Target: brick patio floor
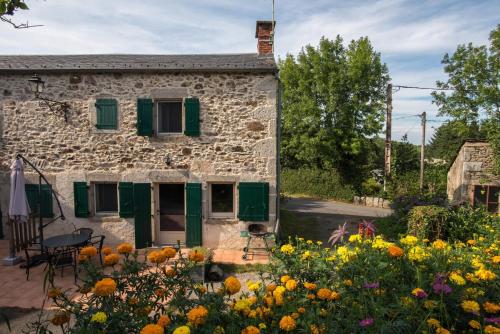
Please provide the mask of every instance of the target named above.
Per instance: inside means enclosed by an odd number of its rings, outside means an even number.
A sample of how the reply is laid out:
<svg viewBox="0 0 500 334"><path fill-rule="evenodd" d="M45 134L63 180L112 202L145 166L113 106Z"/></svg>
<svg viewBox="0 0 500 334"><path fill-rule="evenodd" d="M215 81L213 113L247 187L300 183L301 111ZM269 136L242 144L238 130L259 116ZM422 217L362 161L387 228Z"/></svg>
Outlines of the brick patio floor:
<svg viewBox="0 0 500 334"><path fill-rule="evenodd" d="M43 289L44 271L45 263L30 269L30 277L29 281L26 280L25 269L20 268L19 265L13 266L4 266L0 264L0 307L16 307L28 309L31 308L41 308L45 297ZM214 252L214 262L236 264L245 264L268 263L268 256L262 252L250 253L247 261L242 259L243 252L239 250L217 249ZM61 278L60 270L56 270L55 285L64 290L68 289L76 293L76 287L74 283L72 268L69 267L64 269L64 276ZM8 240L0 240L0 257L3 259L8 253ZM44 306L49 307L50 303Z"/></svg>

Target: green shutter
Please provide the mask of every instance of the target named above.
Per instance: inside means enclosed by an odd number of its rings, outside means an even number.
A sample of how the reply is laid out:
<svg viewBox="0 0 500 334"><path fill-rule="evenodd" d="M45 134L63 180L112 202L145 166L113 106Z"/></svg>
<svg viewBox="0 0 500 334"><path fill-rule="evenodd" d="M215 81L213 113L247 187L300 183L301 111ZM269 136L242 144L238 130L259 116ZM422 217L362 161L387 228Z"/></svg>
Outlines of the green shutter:
<svg viewBox="0 0 500 334"><path fill-rule="evenodd" d="M134 210L135 230L135 239L136 249L145 248L151 246L152 235L151 234L151 185L148 183L133 183Z"/></svg>
<svg viewBox="0 0 500 334"><path fill-rule="evenodd" d="M42 184L41 187L41 213L43 218L49 218L53 217L52 189L50 185ZM39 199L39 190L37 184L26 184L25 189L31 213L38 213Z"/></svg>
<svg viewBox="0 0 500 334"><path fill-rule="evenodd" d="M118 117L117 106L117 101L114 99L97 99L95 104L96 110L96 127L99 129L117 129L117 121Z"/></svg>
<svg viewBox="0 0 500 334"><path fill-rule="evenodd" d="M134 202L133 183L129 182L119 182L119 216L123 218L129 218L134 217Z"/></svg>
<svg viewBox="0 0 500 334"><path fill-rule="evenodd" d="M269 221L269 183L253 182L239 182L239 211L238 218L243 221Z"/></svg>
<svg viewBox="0 0 500 334"><path fill-rule="evenodd" d="M202 208L202 192L201 183L186 183L186 199L187 203L186 208L186 243L187 247L193 247L202 245L202 214L201 216Z"/></svg>
<svg viewBox="0 0 500 334"><path fill-rule="evenodd" d="M141 98L137 100L137 134L140 136L153 136L153 104L152 99L145 99Z"/></svg>
<svg viewBox="0 0 500 334"><path fill-rule="evenodd" d="M198 98L184 98L185 116L185 129L184 134L188 136L200 136L200 106Z"/></svg>
<svg viewBox="0 0 500 334"><path fill-rule="evenodd" d="M85 218L89 216L88 195L88 188L86 182L74 182L74 205L75 217Z"/></svg>

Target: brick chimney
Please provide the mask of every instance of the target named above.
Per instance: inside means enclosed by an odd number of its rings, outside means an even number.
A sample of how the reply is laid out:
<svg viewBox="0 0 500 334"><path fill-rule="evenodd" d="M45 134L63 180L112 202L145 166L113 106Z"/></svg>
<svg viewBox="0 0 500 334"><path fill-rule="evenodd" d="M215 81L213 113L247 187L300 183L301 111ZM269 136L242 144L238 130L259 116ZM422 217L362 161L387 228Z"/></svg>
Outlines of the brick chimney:
<svg viewBox="0 0 500 334"><path fill-rule="evenodd" d="M259 55L268 55L273 53L273 40L272 36L273 28L273 21L256 21L256 32L255 36L258 40L257 47Z"/></svg>

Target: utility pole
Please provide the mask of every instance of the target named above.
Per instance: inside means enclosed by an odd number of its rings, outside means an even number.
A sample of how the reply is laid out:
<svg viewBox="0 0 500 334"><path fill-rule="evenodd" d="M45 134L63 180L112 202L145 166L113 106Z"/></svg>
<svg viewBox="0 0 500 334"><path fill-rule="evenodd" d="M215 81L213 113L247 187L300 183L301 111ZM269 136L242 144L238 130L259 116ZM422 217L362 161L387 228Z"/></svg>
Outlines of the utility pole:
<svg viewBox="0 0 500 334"><path fill-rule="evenodd" d="M385 150L385 154L384 175L385 173L384 182L384 192L386 189L386 185L387 181L390 176L391 172L391 151L392 147L391 140L392 115L392 84L389 83L387 86L386 97L387 95L386 118L386 131Z"/></svg>
<svg viewBox="0 0 500 334"><path fill-rule="evenodd" d="M426 138L425 140L426 132L426 112L424 111L421 116L422 134L422 138L420 160L420 185L419 187L421 192L423 190L424 176L424 168L425 148L425 144Z"/></svg>

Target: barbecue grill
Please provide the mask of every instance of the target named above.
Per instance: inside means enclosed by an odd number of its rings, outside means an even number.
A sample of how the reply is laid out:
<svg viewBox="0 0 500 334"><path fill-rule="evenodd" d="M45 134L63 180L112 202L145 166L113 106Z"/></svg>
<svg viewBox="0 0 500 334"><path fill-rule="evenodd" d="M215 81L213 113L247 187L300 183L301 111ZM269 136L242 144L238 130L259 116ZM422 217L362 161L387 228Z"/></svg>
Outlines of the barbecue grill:
<svg viewBox="0 0 500 334"><path fill-rule="evenodd" d="M262 239L265 245L265 248L261 248L255 247L252 248L253 250L262 249L269 253L269 247L267 241L268 238L273 236L274 234L267 231L266 225L262 224L258 224L254 223L249 225L247 231L242 231L241 235L248 238L247 245L243 249L244 253L242 257L245 261L247 259L249 250L250 250L250 246L252 239Z"/></svg>

